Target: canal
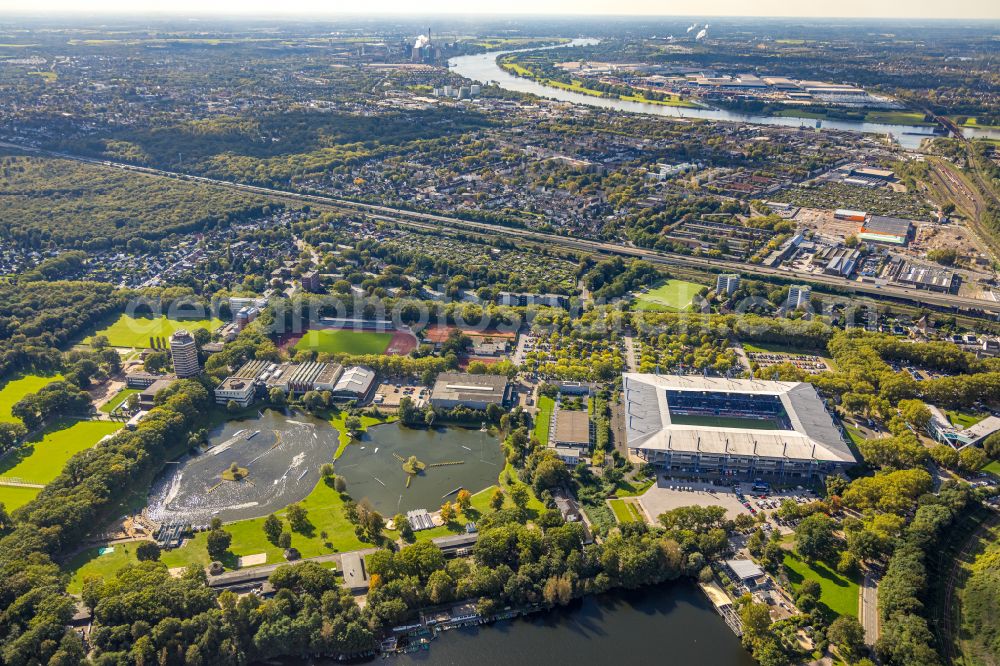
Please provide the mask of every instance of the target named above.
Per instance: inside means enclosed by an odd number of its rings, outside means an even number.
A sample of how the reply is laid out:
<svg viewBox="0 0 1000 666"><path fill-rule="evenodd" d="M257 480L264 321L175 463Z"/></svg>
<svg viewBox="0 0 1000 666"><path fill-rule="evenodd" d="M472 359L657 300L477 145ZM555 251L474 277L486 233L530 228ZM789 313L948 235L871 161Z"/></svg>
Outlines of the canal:
<svg viewBox="0 0 1000 666"><path fill-rule="evenodd" d="M493 81L506 90L532 94L545 98L626 112L685 118L795 127L815 125L815 120L739 113L720 109L677 107L598 97L551 87L527 78L513 76L496 63L498 57L507 54L596 44L598 39L580 38L564 44L536 49L524 49L490 52L453 58L447 63L452 71L466 78L482 83ZM931 127L901 125L824 119L821 128L890 135L904 148L917 149L925 138L933 136ZM962 129L967 137L1000 138L1000 131L976 129Z"/></svg>

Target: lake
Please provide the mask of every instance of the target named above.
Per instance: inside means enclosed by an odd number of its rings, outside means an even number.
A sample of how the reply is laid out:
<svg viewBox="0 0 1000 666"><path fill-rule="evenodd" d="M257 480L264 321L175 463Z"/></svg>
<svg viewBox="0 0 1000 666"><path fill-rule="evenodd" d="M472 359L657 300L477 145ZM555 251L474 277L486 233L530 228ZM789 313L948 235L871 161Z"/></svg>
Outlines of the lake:
<svg viewBox="0 0 1000 666"><path fill-rule="evenodd" d="M391 657L387 663L395 665L422 664L428 666L529 666L537 664L548 666L577 666L595 664L669 664L673 666L754 666L754 661L698 588L691 582L674 582L635 591L623 591L580 600L565 608L490 625L447 631L431 643L428 650Z"/></svg>
<svg viewBox="0 0 1000 666"><path fill-rule="evenodd" d="M381 514L388 516L420 507L434 512L447 500L455 501L453 491L463 487L474 493L497 484L499 475L505 463L498 439L489 432L454 427L410 428L393 423L370 427L360 440L348 446L335 465L337 473L345 477L350 495L357 501L367 498ZM413 477L409 486L402 462L413 455L429 467Z"/></svg>
<svg viewBox="0 0 1000 666"><path fill-rule="evenodd" d="M675 107L593 96L546 86L536 81L510 74L495 62L499 56L514 53L592 45L598 43L596 39L580 38L565 44L535 49L522 49L490 52L452 58L448 64L452 72L481 83L493 81L502 88L513 91L532 94L545 98L626 112L695 119L700 119L795 127L815 125L815 120L740 113L718 109ZM929 127L823 119L821 128L890 135L904 148L917 149L923 139L933 136ZM1000 139L1000 131L963 129L964 135Z"/></svg>

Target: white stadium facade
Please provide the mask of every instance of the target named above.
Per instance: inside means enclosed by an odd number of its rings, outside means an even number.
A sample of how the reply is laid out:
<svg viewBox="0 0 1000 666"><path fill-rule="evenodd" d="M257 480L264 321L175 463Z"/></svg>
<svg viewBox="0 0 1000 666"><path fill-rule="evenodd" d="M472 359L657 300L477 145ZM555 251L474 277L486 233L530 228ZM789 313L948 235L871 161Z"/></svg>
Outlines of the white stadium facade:
<svg viewBox="0 0 1000 666"><path fill-rule="evenodd" d="M777 481L805 480L837 472L855 463L856 459L842 433L813 387L806 383L708 377L624 373L623 379L627 441L629 454L672 475L739 480L767 479Z"/></svg>

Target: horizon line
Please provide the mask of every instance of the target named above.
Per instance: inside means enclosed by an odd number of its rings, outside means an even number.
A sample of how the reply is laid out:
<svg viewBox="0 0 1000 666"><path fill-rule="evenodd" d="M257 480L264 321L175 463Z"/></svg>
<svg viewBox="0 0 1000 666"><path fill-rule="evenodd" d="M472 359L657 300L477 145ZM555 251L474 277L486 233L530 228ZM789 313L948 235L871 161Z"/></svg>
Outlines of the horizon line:
<svg viewBox="0 0 1000 666"><path fill-rule="evenodd" d="M171 18L189 20L214 19L258 19L262 20L316 18L379 18L392 17L416 19L429 16L453 18L540 18L563 19L613 18L628 19L687 19L705 17L716 19L751 20L870 21L907 22L929 21L954 23L967 21L1000 23L1000 14L994 17L970 16L874 16L840 15L815 16L809 15L745 15L718 13L689 13L667 14L637 12L633 13L592 12L586 13L504 12L456 12L430 9L422 12L409 12L369 10L359 11L289 10L282 12L248 10L238 11L154 9L143 10L34 8L30 10L0 9L0 20L7 17L30 18L50 18L57 14L69 18L100 17L139 18Z"/></svg>

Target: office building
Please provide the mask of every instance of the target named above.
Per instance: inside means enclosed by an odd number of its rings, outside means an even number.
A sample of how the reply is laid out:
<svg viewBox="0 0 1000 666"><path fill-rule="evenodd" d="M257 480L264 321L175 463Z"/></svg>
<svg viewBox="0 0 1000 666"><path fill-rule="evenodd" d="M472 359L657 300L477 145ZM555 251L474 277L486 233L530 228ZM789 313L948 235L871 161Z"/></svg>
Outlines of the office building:
<svg viewBox="0 0 1000 666"><path fill-rule="evenodd" d="M179 378L185 378L198 375L201 370L199 362L197 345L192 334L183 329L175 332L170 338L170 349L175 375Z"/></svg>
<svg viewBox="0 0 1000 666"><path fill-rule="evenodd" d="M738 289L740 282L740 276L736 274L722 274L717 276L716 289L716 293L720 295L731 295Z"/></svg>
<svg viewBox="0 0 1000 666"><path fill-rule="evenodd" d="M785 307L789 311L808 306L810 302L811 292L811 287L804 285L792 286L789 289Z"/></svg>

